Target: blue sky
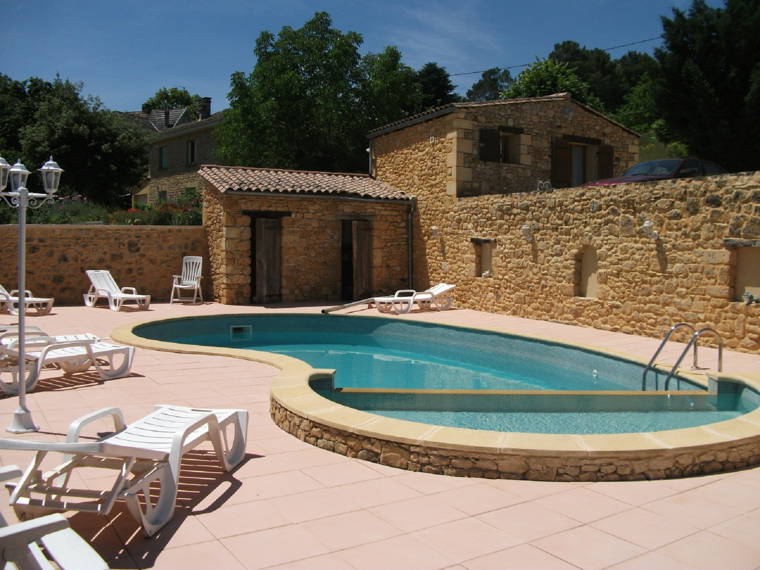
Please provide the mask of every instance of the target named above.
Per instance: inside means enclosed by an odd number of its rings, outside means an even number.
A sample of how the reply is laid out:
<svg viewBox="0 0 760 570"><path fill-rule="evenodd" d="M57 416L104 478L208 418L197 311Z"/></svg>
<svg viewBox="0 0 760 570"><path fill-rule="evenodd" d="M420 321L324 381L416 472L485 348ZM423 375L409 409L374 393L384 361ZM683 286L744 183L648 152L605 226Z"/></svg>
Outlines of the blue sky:
<svg viewBox="0 0 760 570"><path fill-rule="evenodd" d="M496 67L514 66L545 58L559 41L573 40L588 48L607 48L660 36L662 30L660 16L672 16L672 7L689 8L691 0L385 0L327 0L319 2L300 0L61 0L0 0L4 23L0 41L0 72L20 81L34 75L49 80L56 75L84 84L83 94L98 96L108 109L135 110L160 87L184 87L192 93L212 97L214 112L226 107L230 76L234 71L250 72L256 62L252 51L256 38L264 29L276 33L284 26L300 27L318 11L329 12L334 26L342 31L358 31L363 37L362 53L380 51L389 44L400 48L405 63L416 69L432 60L445 68L463 95L480 74L453 75ZM657 40L609 52L615 58L632 49L651 53L661 43ZM710 0L709 5L720 6L722 1ZM521 70L512 69L513 77Z"/></svg>

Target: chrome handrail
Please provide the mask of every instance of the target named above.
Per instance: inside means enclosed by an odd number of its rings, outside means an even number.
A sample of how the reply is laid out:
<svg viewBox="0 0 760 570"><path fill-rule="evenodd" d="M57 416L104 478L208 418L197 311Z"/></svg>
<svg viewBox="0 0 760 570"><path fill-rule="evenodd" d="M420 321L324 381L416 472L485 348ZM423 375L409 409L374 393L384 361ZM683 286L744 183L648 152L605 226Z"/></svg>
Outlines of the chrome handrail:
<svg viewBox="0 0 760 570"><path fill-rule="evenodd" d="M664 389L668 391L669 382L686 354L691 346L694 345L694 368L697 368L697 342L704 332L710 332L714 334L718 341L718 372L722 372L722 357L723 343L722 338L718 332L714 329L709 327L705 327L694 333L692 337L668 375L665 380Z"/></svg>
<svg viewBox="0 0 760 570"><path fill-rule="evenodd" d="M654 370L654 363L657 357L660 353L669 339L673 332L682 327L686 327L691 331L692 335L696 334L694 327L686 323L681 322L673 325L665 335L659 346L650 360L642 374L642 385L641 390L646 391L646 380L649 370ZM679 360L679 364L682 359L684 354L683 352ZM696 350L695 355L694 366L696 366Z"/></svg>

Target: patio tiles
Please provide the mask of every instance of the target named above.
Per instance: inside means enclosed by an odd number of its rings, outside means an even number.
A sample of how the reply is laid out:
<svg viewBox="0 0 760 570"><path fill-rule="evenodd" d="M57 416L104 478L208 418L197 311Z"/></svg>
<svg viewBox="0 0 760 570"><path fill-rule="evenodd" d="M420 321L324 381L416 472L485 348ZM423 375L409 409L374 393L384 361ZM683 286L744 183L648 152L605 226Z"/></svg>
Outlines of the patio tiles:
<svg viewBox="0 0 760 570"><path fill-rule="evenodd" d="M523 569L528 568L535 570L576 570L577 566L568 563L546 552L528 544L523 544L512 548L466 561L463 566L469 570L503 570L507 568Z"/></svg>
<svg viewBox="0 0 760 570"><path fill-rule="evenodd" d="M533 545L569 563L585 569L601 569L623 561L645 552L642 548L623 540L587 526L583 526L559 533L532 542Z"/></svg>
<svg viewBox="0 0 760 570"><path fill-rule="evenodd" d="M412 498L370 508L371 512L406 532L410 532L468 517L465 513L441 502L436 495L428 495Z"/></svg>
<svg viewBox="0 0 760 570"><path fill-rule="evenodd" d="M641 509L634 509L593 522L591 526L595 528L648 549L655 549L700 531L697 527L686 524L681 520L671 518Z"/></svg>
<svg viewBox="0 0 760 570"><path fill-rule="evenodd" d="M535 500L535 504L541 505L550 510L561 513L568 517L581 522L588 523L630 509L630 505L585 488L577 488Z"/></svg>
<svg viewBox="0 0 760 570"><path fill-rule="evenodd" d="M462 563L467 560L495 552L522 543L520 539L473 518L467 518L413 532L408 535L434 549L449 559L450 563Z"/></svg>
<svg viewBox="0 0 760 570"><path fill-rule="evenodd" d="M476 518L517 538L522 541L527 542L576 527L582 525L578 521L562 514L543 507L533 502L529 502L501 509L480 515Z"/></svg>
<svg viewBox="0 0 760 570"><path fill-rule="evenodd" d="M178 354L138 349L130 378L102 381L93 374L65 377L46 371L38 390L29 395L28 405L43 432L6 437L61 440L72 419L101 407L119 405L129 422L144 415L157 403L246 408L250 412L248 458L230 475L202 454L183 465L178 506L174 519L154 537L146 538L121 504L107 517L69 513L73 528L89 539L114 568L335 568L600 568L760 568L760 468L705 477L648 482L566 483L455 478L411 472L349 458L310 446L278 429L269 417L268 389L276 370L267 365L214 356ZM437 313L413 313L403 318L476 326L583 342L648 358L660 340L466 310ZM87 331L107 337L117 325L163 317L227 313L284 312L317 312L322 307L226 307L209 303L198 306L154 304L148 312L115 313L106 309L56 307L55 314L28 320L53 334ZM760 370L760 356L725 352L726 369ZM27 465L29 453L1 450L0 463ZM0 397L0 420L9 424L17 399ZM87 473L80 479L86 486L102 484L103 476ZM700 347L700 363L713 363L714 351ZM13 512L6 506L0 510L12 520ZM367 310L355 314L378 314Z"/></svg>
<svg viewBox="0 0 760 570"><path fill-rule="evenodd" d="M657 553L661 553L693 568L709 570L719 568L723 570L730 570L754 569L760 567L760 545L751 547L707 531L701 531L660 549Z"/></svg>

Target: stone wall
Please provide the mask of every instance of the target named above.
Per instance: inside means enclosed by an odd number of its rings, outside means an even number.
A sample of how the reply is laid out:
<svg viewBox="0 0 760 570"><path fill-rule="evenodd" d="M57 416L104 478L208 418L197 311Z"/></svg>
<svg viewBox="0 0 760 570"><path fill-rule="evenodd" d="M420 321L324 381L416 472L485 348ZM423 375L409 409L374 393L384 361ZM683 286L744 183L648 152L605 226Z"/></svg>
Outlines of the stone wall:
<svg viewBox="0 0 760 570"><path fill-rule="evenodd" d="M91 285L84 271L91 269L109 269L120 286L136 287L139 293L150 294L154 300L169 300L173 274L181 272L182 257L186 255L199 255L205 257L203 288L207 299L212 288L209 279L208 248L203 227L194 226L120 226L98 225L27 225L26 287L37 296L54 297L58 305L78 305L83 303L82 296ZM0 282L9 290L17 288L17 259L18 229L16 225L0 225L0 240L3 244L3 262L0 266Z"/></svg>
<svg viewBox="0 0 760 570"><path fill-rule="evenodd" d="M458 306L532 318L592 326L601 329L661 337L672 324L683 321L698 327L716 328L728 348L754 352L760 350L760 306L741 303L736 286L738 247L760 247L760 172L605 187L580 187L541 192L465 197L452 194L448 171L442 166L458 138L453 124L451 134L434 140L422 133L425 123L385 135L372 141L376 177L418 198L414 239L415 261L414 286L419 289L438 282L457 283L456 296ZM582 296L584 290L582 261L590 247L597 256L596 295ZM660 236L655 240L643 225L648 220ZM490 269L476 275L477 268L490 265ZM490 250L491 260L482 259Z"/></svg>
<svg viewBox="0 0 760 570"><path fill-rule="evenodd" d="M282 302L317 301L335 301L341 299L341 221L360 219L370 221L371 245L371 286L374 294L392 292L408 286L407 244L407 221L408 203L312 196L275 196L223 194L208 185L203 188L204 224L208 236L215 296L220 302L232 304L251 303L251 217L243 212L289 212L282 219Z"/></svg>
<svg viewBox="0 0 760 570"><path fill-rule="evenodd" d="M162 178L151 178L147 180L140 190L133 195L133 206L150 204L153 205L160 201L161 197L165 197L165 201L170 202L175 202L182 197L183 193L186 189L192 189L198 191L201 183L199 175L195 172L191 172Z"/></svg>

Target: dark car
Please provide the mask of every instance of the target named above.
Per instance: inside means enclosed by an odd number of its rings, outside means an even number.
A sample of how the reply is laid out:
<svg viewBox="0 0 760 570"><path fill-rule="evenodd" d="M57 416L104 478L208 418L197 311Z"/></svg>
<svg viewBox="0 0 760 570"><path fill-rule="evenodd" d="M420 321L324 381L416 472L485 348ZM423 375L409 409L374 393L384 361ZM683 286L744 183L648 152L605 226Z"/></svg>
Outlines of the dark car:
<svg viewBox="0 0 760 570"><path fill-rule="evenodd" d="M605 186L624 183L639 182L678 178L723 174L727 172L724 168L715 163L699 159L689 158L681 158L679 159L667 159L653 160L640 163L627 170L619 177L603 179L587 183L588 186Z"/></svg>

